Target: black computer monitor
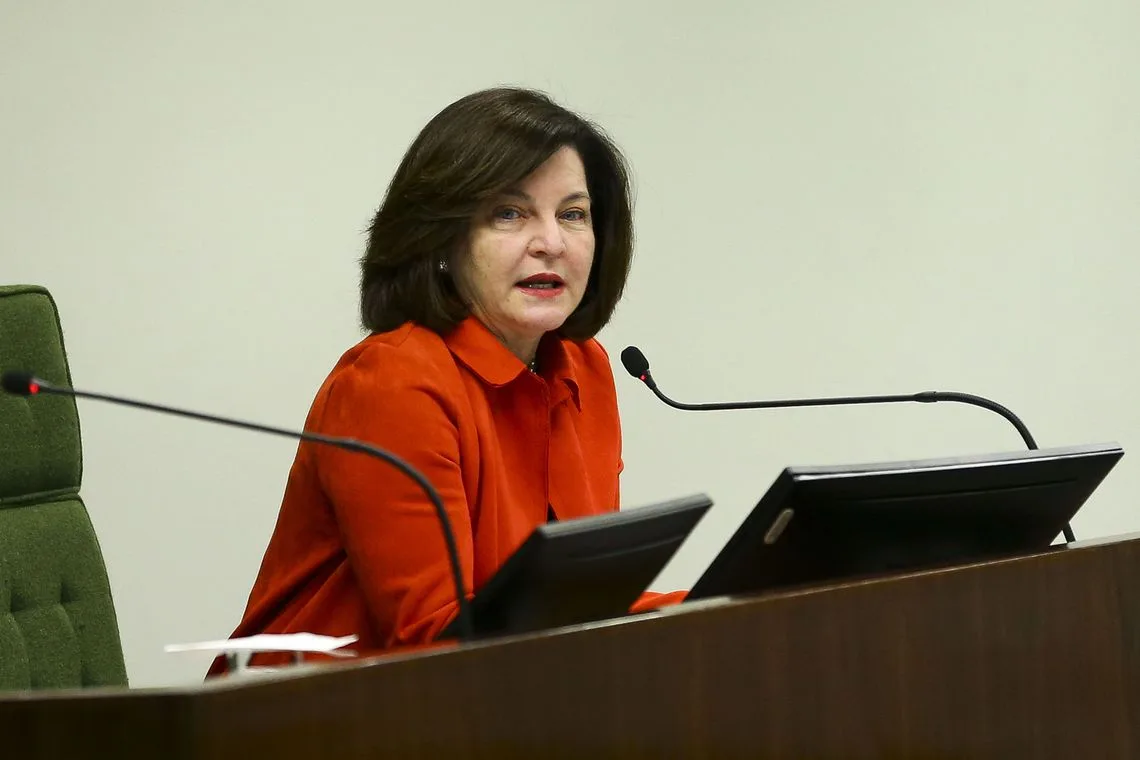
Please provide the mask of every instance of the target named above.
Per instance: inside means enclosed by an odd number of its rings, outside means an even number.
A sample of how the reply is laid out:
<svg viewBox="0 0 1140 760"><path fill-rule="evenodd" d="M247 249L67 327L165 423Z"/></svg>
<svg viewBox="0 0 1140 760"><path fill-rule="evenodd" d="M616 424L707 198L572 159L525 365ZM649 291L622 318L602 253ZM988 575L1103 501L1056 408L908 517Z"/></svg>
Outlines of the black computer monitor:
<svg viewBox="0 0 1140 760"><path fill-rule="evenodd" d="M713 502L707 495L702 494L606 514L548 523L537 527L476 594L470 605L476 638L521 633L624 616L666 564ZM459 632L454 621L439 638L454 638Z"/></svg>
<svg viewBox="0 0 1140 760"><path fill-rule="evenodd" d="M687 599L756 592L901 571L931 568L990 558L1046 550L1124 453L1118 445L1105 444L976 456L827 467L793 467L785 468L691 590Z"/></svg>

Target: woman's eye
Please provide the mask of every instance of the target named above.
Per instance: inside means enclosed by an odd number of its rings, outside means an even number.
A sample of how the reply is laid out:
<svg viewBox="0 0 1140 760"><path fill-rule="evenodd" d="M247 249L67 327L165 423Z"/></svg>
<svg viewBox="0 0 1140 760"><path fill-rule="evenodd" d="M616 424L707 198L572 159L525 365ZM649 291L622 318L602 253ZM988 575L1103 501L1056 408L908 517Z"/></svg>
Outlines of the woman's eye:
<svg viewBox="0 0 1140 760"><path fill-rule="evenodd" d="M578 222L586 220L586 212L581 209L570 209L563 213L563 218L569 221L574 221Z"/></svg>
<svg viewBox="0 0 1140 760"><path fill-rule="evenodd" d="M506 207L495 210L494 215L495 218L507 221L512 221L521 217L521 213L517 208Z"/></svg>

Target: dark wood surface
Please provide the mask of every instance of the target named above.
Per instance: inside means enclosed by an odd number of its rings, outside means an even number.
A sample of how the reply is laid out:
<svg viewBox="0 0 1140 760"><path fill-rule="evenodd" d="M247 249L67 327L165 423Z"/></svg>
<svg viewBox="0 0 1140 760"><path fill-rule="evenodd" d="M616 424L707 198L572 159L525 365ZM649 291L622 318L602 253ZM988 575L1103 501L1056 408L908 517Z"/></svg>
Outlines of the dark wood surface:
<svg viewBox="0 0 1140 760"><path fill-rule="evenodd" d="M1140 537L1130 536L1050 551L1042 555L756 598L688 605L669 613L443 651L316 669L284 679L241 679L189 688L0 696L0 743L6 755L23 758L137 757L186 758L596 758L1136 758L1140 751Z"/></svg>

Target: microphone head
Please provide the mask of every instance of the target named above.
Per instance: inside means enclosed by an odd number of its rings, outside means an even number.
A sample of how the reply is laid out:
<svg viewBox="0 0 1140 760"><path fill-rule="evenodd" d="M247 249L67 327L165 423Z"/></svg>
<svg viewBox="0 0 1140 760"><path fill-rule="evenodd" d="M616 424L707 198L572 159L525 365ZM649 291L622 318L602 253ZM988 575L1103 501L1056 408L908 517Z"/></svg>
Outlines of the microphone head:
<svg viewBox="0 0 1140 760"><path fill-rule="evenodd" d="M635 346L628 346L622 351L620 356L622 364L630 375L638 379L643 379L648 375L649 369L649 362L642 352Z"/></svg>
<svg viewBox="0 0 1140 760"><path fill-rule="evenodd" d="M26 372L16 371L8 371L0 375L0 384L4 391L16 395L26 396L36 394L39 390L39 386L36 380L32 374Z"/></svg>

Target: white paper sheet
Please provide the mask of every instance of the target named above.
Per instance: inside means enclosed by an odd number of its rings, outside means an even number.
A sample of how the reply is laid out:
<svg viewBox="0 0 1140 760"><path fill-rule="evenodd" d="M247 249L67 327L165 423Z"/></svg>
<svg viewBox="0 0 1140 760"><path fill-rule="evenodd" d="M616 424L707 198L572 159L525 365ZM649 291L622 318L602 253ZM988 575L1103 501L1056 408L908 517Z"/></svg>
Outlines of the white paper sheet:
<svg viewBox="0 0 1140 760"><path fill-rule="evenodd" d="M166 645L164 649L168 652L204 651L223 652L316 652L339 656L351 656L351 652L340 652L336 651L358 640L358 636L332 637L307 633L294 634L263 634L242 638Z"/></svg>

